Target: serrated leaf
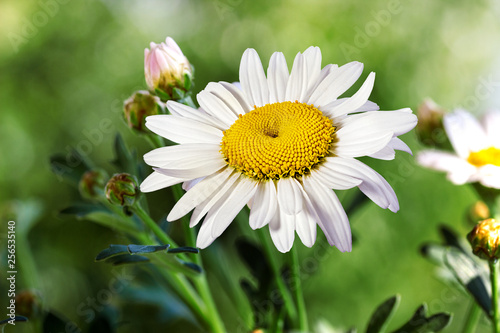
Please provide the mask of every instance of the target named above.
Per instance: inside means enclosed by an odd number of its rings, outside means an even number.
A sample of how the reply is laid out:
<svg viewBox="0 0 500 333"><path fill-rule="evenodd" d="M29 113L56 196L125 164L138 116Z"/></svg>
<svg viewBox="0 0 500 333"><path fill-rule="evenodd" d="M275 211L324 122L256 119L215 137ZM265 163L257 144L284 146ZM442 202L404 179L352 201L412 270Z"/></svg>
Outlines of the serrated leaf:
<svg viewBox="0 0 500 333"><path fill-rule="evenodd" d="M491 289L489 281L485 276L487 273L484 268L474 262L474 260L460 250L449 248L445 255L445 262L447 266L453 273L461 285L470 293L477 303L485 312L489 316L491 312L491 299L489 291Z"/></svg>
<svg viewBox="0 0 500 333"><path fill-rule="evenodd" d="M128 255L128 250L127 245L121 245L111 244L109 247L103 250L96 256L95 260L98 261L104 260L117 255L126 254Z"/></svg>
<svg viewBox="0 0 500 333"><path fill-rule="evenodd" d="M378 333L383 331L387 325L390 319L396 310L399 304L400 298L401 296L397 295L390 298L380 305L375 311L371 317L367 328L366 333Z"/></svg>
<svg viewBox="0 0 500 333"><path fill-rule="evenodd" d="M137 245L131 244L127 246L127 248L129 253L134 255L137 254L146 254L151 253L168 250L170 246L169 244L163 245L154 246L152 245Z"/></svg>
<svg viewBox="0 0 500 333"><path fill-rule="evenodd" d="M199 249L198 248L190 247L179 247L177 248L169 248L167 252L172 254L183 253L192 253L197 254L199 253Z"/></svg>
<svg viewBox="0 0 500 333"><path fill-rule="evenodd" d="M128 253L124 254L119 254L108 258L105 262L111 264L115 266L126 264L132 264L148 262L150 261L150 259L144 256L136 255L131 255Z"/></svg>
<svg viewBox="0 0 500 333"><path fill-rule="evenodd" d="M439 313L428 318L428 322L425 327L428 332L438 332L442 330L448 326L452 319L452 315L447 313Z"/></svg>

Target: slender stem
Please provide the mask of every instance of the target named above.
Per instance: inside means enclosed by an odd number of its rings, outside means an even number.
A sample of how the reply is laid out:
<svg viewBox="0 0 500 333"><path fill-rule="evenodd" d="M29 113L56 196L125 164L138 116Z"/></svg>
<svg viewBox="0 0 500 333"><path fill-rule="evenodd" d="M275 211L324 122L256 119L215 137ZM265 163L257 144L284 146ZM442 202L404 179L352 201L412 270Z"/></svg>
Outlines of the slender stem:
<svg viewBox="0 0 500 333"><path fill-rule="evenodd" d="M472 300L471 304L466 320L462 333L472 333L474 332L480 317L481 313L481 308L476 304L474 300Z"/></svg>
<svg viewBox="0 0 500 333"><path fill-rule="evenodd" d="M493 311L492 318L494 330L494 333L500 333L499 310L498 297L499 299L498 280L498 259L494 259L489 261L490 275L491 284L492 288L492 307Z"/></svg>
<svg viewBox="0 0 500 333"><path fill-rule="evenodd" d="M263 228L257 230L257 233L260 239L265 252L270 264L277 285L282 295L285 307L289 315L292 320L292 322L296 322L297 313L292 297L283 280L281 276L280 268L276 259L276 253L274 247L271 243L269 237L265 234Z"/></svg>
<svg viewBox="0 0 500 333"><path fill-rule="evenodd" d="M144 211L140 205L136 204L131 208L133 212L137 214L137 215L155 235L161 242L165 244L169 244L174 247L178 247L174 240L165 232L161 229L155 221L151 219L151 217Z"/></svg>
<svg viewBox="0 0 500 333"><path fill-rule="evenodd" d="M308 321L307 316L301 283L299 263L298 255L296 247L292 247L291 251L292 263L292 270L293 288L298 314L298 318L299 328L301 332L308 332Z"/></svg>
<svg viewBox="0 0 500 333"><path fill-rule="evenodd" d="M193 282L198 290L202 299L207 307L208 314L212 320L213 327L212 328L213 332L225 332L224 326L218 312L210 290L206 276L206 272L201 275L193 278ZM194 229L189 227L189 222L185 216L180 219L183 226L186 239L186 245L191 246L195 246L195 240ZM183 193L181 186L179 184L173 186L172 189L175 200L178 201L182 197ZM192 258L196 264L203 268L203 265L200 254L193 254Z"/></svg>

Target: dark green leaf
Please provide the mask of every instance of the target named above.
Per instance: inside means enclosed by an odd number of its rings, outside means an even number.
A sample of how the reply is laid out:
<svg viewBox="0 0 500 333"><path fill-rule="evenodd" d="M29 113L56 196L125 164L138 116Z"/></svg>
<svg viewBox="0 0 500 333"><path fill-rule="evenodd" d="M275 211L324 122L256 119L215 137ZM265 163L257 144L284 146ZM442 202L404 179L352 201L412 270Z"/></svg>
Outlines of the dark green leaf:
<svg viewBox="0 0 500 333"><path fill-rule="evenodd" d="M73 149L72 151L65 155L61 154L58 154L51 156L49 161L51 170L57 177L61 181L66 181L73 185L77 187L83 174L88 170L92 169L92 163L84 156L83 156Z"/></svg>
<svg viewBox="0 0 500 333"><path fill-rule="evenodd" d="M453 248L449 248L445 255L445 261L447 266L453 273L460 284L462 284L475 300L480 307L484 310L488 316L491 312L491 298L488 291L490 289L489 285L489 281L486 277L488 273L485 268L479 265L470 257L459 250Z"/></svg>
<svg viewBox="0 0 500 333"><path fill-rule="evenodd" d="M131 254L143 254L152 253L160 251L168 250L170 246L169 244L156 246L148 245L137 245L131 244L127 246L128 252Z"/></svg>
<svg viewBox="0 0 500 333"><path fill-rule="evenodd" d="M190 247L180 247L176 248L169 248L167 252L170 253L174 254L179 253L192 253L197 254L199 253L199 249L198 248Z"/></svg>
<svg viewBox="0 0 500 333"><path fill-rule="evenodd" d="M43 326L42 333L67 332L73 332L80 331L77 326L66 318L60 315L53 312L49 312L45 317L43 322Z"/></svg>
<svg viewBox="0 0 500 333"><path fill-rule="evenodd" d="M183 265L198 273L202 273L203 272L202 268L198 265L193 263L187 262L183 262Z"/></svg>
<svg viewBox="0 0 500 333"><path fill-rule="evenodd" d="M119 245L111 244L108 248L103 250L96 256L95 260L98 261L104 260L111 257L122 254L128 254L128 250L127 245Z"/></svg>
<svg viewBox="0 0 500 333"><path fill-rule="evenodd" d="M239 255L247 266L253 276L259 281L259 285L261 289L265 289L266 286L268 286L271 280L270 278L273 274L267 259L263 252L258 246L247 240L242 238L236 241L236 247Z"/></svg>
<svg viewBox="0 0 500 333"><path fill-rule="evenodd" d="M135 152L129 150L120 134L117 134L115 138L114 147L115 159L112 163L121 171L119 172L124 172L128 173L132 175L139 175L137 159Z"/></svg>
<svg viewBox="0 0 500 333"><path fill-rule="evenodd" d="M369 333L378 333L383 331L397 308L401 297L397 295L390 298L383 303L376 309L371 318L368 325L366 332Z"/></svg>
<svg viewBox="0 0 500 333"><path fill-rule="evenodd" d="M416 311L412 318L400 328L392 333L421 333L438 332L445 328L450 322L452 318L450 314L444 313L440 313L427 317L427 306L423 303Z"/></svg>
<svg viewBox="0 0 500 333"><path fill-rule="evenodd" d="M440 225L439 230L444 240L446 245L456 248L460 250L465 253L469 253L470 252L469 248L464 248L463 244L460 240L460 239L454 231L449 227L445 225Z"/></svg>
<svg viewBox="0 0 500 333"><path fill-rule="evenodd" d="M125 264L133 264L137 263L150 262L149 258L143 256L137 255L131 255L127 253L128 254L121 254L110 257L106 260L106 263L112 264L114 266Z"/></svg>
<svg viewBox="0 0 500 333"><path fill-rule="evenodd" d="M91 213L96 212L108 212L107 208L102 205L97 203L93 204L85 203L78 203L76 204L68 207L60 211L61 214L74 215L80 218L82 218Z"/></svg>
<svg viewBox="0 0 500 333"><path fill-rule="evenodd" d="M23 316L15 316L15 318L13 319L10 318L0 321L0 326L8 324L10 322L14 321L14 323L21 322L27 322L28 320L28 318Z"/></svg>

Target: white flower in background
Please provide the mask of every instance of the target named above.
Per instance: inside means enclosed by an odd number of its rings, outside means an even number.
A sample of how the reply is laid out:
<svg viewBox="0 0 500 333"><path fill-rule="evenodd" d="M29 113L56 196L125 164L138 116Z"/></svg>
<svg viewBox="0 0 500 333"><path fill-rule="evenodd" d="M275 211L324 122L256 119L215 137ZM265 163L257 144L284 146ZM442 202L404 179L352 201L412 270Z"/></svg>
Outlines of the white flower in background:
<svg viewBox="0 0 500 333"><path fill-rule="evenodd" d="M397 137L411 130L418 121L409 108L396 111L377 111L379 106L367 100L373 88L375 74L371 73L357 93L349 98L339 98L361 75L364 66L355 61L342 66L328 65L321 70L321 53L318 47L312 47L296 55L290 75L283 54L278 51L272 55L266 76L257 52L248 48L243 55L240 68L241 90L227 82L211 83L196 96L203 112L170 100L167 105L172 115L148 116L146 126L153 132L179 144L154 150L143 156L146 162L156 170L141 185L142 192L151 192L183 181L187 192L176 204L168 216L168 221L175 221L193 210L190 226L194 227L205 216L197 238L197 247L204 248L211 244L228 226L243 207L248 204L251 208L249 220L250 226L255 229L269 225L270 234L279 251L288 252L293 244L295 231L306 246L311 247L315 243L317 224L323 230L330 244L342 251L351 251L352 243L348 218L334 191L357 187L379 206L395 212L399 209L398 201L392 188L383 177L355 157L368 156L389 160L394 158L396 149L410 152L409 148Z"/></svg>
<svg viewBox="0 0 500 333"><path fill-rule="evenodd" d="M146 82L151 90L159 89L168 93L169 94L174 86L184 90L185 79L185 75L192 76L192 69L188 60L184 55L179 47L173 39L169 37L167 37L165 42L158 44L151 42L150 49L145 49L144 65Z"/></svg>
<svg viewBox="0 0 500 333"><path fill-rule="evenodd" d="M444 118L444 128L456 154L432 150L425 150L418 154L418 163L426 167L441 171L447 172L448 179L455 184L459 185L471 182L478 182L487 187L496 188L500 188L500 112L489 112L483 116L481 123L468 112L462 110L458 110L450 114L447 114Z"/></svg>

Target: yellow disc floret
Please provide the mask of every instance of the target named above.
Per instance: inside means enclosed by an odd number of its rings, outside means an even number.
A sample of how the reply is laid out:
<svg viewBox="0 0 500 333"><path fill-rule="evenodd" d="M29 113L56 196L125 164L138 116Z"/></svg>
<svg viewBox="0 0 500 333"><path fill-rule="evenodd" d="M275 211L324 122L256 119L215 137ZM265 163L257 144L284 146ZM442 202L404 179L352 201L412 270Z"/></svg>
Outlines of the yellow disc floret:
<svg viewBox="0 0 500 333"><path fill-rule="evenodd" d="M491 148L484 149L477 152L471 152L468 158L468 162L478 167L490 164L497 166L500 166L500 149L493 147L489 147Z"/></svg>
<svg viewBox="0 0 500 333"><path fill-rule="evenodd" d="M259 107L240 117L224 134L221 145L221 151L228 165L248 176L257 180L266 179L277 179L285 177L299 177L308 172L330 154L330 149L334 141L335 128L330 119L314 106L296 102L280 102Z"/></svg>

